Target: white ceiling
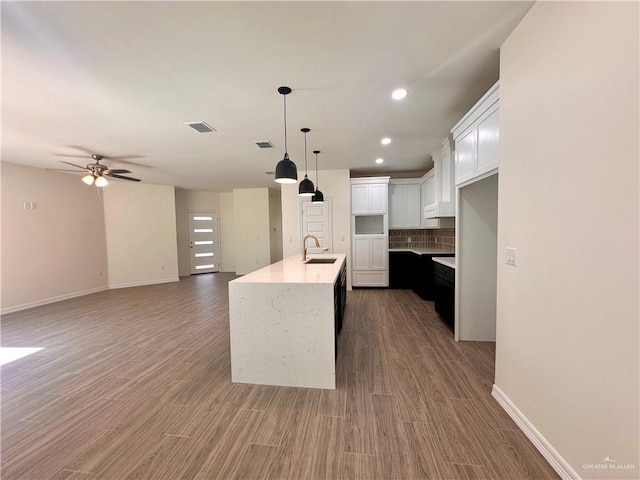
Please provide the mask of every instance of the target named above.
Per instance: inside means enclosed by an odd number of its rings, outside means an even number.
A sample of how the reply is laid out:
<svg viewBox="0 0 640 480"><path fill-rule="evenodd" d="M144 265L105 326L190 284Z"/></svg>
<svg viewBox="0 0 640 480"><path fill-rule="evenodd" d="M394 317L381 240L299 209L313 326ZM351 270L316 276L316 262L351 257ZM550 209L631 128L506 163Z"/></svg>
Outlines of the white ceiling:
<svg viewBox="0 0 640 480"><path fill-rule="evenodd" d="M214 191L229 191L234 188L278 186L264 171L272 171L284 154L283 97L276 91L280 85L290 86L294 91L287 97L289 153L298 166L300 180L304 171L304 138L299 128L308 127L308 160L313 167L313 149L321 150L320 169L351 168L355 174L366 172L381 174L425 171L431 167L430 154L465 112L498 78L500 45L534 2L483 2L2 2L2 160L44 168L61 168L60 159L84 165L91 160L54 154L83 155L83 151L128 158L129 163L104 161L109 167L129 169L145 182ZM218 132L199 134L184 123L204 120ZM399 85L407 88L410 94L400 103L391 99L390 92ZM269 139L276 148L260 150L253 142ZM379 142L385 135L394 141L386 147ZM386 159L382 167L373 163L378 156Z"/></svg>

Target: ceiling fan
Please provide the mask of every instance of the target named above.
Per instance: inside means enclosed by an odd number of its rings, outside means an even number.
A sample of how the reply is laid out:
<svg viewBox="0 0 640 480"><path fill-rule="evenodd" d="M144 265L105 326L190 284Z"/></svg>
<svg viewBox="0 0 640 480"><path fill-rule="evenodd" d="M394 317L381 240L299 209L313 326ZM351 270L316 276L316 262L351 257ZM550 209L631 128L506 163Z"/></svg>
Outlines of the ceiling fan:
<svg viewBox="0 0 640 480"><path fill-rule="evenodd" d="M82 170L87 174L82 179L83 182L89 185L95 184L98 187L104 187L109 184L105 177L117 178L118 179L138 182L141 180L136 178L121 175L125 173L132 173L128 170L124 169L111 169L105 165L100 163L100 161L107 157L96 154L91 154L90 156L96 163L88 163L85 167L63 160L60 162ZM75 170L67 170L57 169L63 171L77 171Z"/></svg>

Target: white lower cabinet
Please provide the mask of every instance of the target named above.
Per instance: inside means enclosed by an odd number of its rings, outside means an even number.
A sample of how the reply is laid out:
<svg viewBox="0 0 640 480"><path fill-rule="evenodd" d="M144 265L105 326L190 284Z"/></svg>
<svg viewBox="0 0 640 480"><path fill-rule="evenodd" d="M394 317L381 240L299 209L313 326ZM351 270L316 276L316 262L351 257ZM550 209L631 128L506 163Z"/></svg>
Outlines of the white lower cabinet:
<svg viewBox="0 0 640 480"><path fill-rule="evenodd" d="M373 286L388 287L388 239L387 235L355 235L352 240L352 282L353 286Z"/></svg>

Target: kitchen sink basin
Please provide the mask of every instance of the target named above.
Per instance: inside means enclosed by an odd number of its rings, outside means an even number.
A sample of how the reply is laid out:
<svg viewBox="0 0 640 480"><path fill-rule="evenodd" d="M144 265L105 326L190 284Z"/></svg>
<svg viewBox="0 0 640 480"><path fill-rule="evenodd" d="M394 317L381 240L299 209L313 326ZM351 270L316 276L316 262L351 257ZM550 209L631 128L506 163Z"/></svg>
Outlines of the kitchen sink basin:
<svg viewBox="0 0 640 480"><path fill-rule="evenodd" d="M338 259L334 258L312 258L303 263L308 264L333 264Z"/></svg>

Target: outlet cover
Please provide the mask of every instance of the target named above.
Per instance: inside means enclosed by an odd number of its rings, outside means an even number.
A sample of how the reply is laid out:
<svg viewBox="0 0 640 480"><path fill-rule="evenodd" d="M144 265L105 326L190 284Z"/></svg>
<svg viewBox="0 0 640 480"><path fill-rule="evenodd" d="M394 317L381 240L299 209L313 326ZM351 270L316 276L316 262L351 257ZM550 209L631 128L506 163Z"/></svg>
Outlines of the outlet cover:
<svg viewBox="0 0 640 480"><path fill-rule="evenodd" d="M506 252L506 262L508 265L517 266L517 248L507 247Z"/></svg>

